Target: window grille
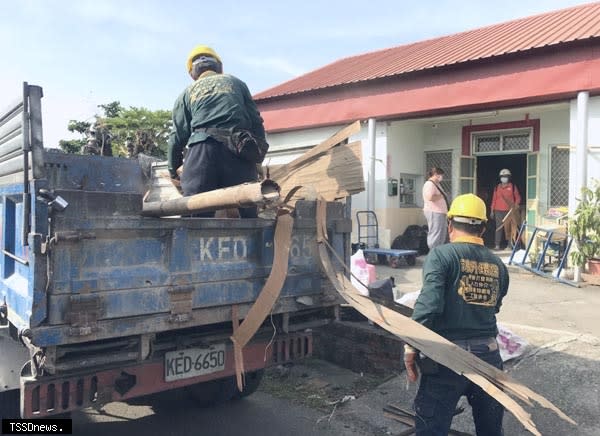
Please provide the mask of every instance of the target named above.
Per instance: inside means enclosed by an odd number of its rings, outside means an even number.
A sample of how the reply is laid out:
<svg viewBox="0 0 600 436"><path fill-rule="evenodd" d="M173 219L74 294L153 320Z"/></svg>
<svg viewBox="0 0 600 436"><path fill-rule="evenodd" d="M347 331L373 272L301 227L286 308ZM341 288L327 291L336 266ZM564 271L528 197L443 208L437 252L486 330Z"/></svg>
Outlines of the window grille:
<svg viewBox="0 0 600 436"><path fill-rule="evenodd" d="M432 167L440 167L444 172L443 180L441 183L442 187L447 194L451 197L452 191L452 151L443 151L439 152L426 152L425 157L426 169L425 173L427 174Z"/></svg>
<svg viewBox="0 0 600 436"><path fill-rule="evenodd" d="M522 151L526 152L531 150L531 133L528 131L524 132L507 131L505 132L487 133L473 134L474 153L493 153L507 151Z"/></svg>
<svg viewBox="0 0 600 436"><path fill-rule="evenodd" d="M569 156L570 152L568 147L562 146L555 146L551 148L550 177L550 207L568 206L569 192Z"/></svg>
<svg viewBox="0 0 600 436"><path fill-rule="evenodd" d="M511 151L520 150L529 150L530 144L530 136L527 132L526 134L504 135L503 138L503 150Z"/></svg>
<svg viewBox="0 0 600 436"><path fill-rule="evenodd" d="M500 143L501 145L501 140L500 136L484 136L480 137L477 137L476 143L478 152L492 152L501 150Z"/></svg>

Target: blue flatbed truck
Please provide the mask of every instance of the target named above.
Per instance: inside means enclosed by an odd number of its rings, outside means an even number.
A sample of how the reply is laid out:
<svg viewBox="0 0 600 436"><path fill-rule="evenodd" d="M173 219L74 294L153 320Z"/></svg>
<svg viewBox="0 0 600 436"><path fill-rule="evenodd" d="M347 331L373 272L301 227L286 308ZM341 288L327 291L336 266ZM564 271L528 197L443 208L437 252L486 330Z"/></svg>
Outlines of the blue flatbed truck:
<svg viewBox="0 0 600 436"><path fill-rule="evenodd" d="M282 291L270 315L244 350L245 388L240 394L236 387L233 349L231 341L233 307L242 319L258 296L272 267L275 219L150 218L141 216L143 197L147 188L147 176L137 159L69 154L43 147L41 110L42 88L24 83L23 94L0 113L0 245L0 417L45 417L182 387L204 404L248 395L258 386L263 368L307 356L312 352L311 328L328 323L338 315L339 296L322 274L317 256L315 202L297 202L288 271ZM335 250L348 261L350 252L348 205L337 202L328 204L328 230Z"/></svg>

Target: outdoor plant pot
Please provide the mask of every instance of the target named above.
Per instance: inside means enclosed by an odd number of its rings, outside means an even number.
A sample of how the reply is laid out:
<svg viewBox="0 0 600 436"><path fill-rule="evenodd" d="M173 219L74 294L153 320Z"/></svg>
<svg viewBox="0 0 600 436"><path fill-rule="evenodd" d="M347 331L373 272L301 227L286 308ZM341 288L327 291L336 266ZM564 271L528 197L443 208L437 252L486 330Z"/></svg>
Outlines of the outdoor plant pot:
<svg viewBox="0 0 600 436"><path fill-rule="evenodd" d="M600 259L600 180L594 179L592 183L592 188L582 187L581 195L574 214L569 220L568 229L576 244L576 250L571 252L570 258L574 265L580 267L585 267L587 262L590 274L594 274L591 270L597 270L599 266L591 264Z"/></svg>
<svg viewBox="0 0 600 436"><path fill-rule="evenodd" d="M600 259L589 259L588 262L588 270L589 274L594 275L596 275L600 276Z"/></svg>

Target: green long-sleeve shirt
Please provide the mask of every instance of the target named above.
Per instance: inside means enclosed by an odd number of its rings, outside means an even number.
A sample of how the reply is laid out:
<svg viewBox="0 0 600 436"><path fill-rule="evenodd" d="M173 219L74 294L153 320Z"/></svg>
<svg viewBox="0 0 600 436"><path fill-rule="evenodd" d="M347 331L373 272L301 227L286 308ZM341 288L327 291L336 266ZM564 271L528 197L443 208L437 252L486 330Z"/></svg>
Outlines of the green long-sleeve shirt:
<svg viewBox="0 0 600 436"><path fill-rule="evenodd" d="M423 269L423 286L414 308L413 319L450 340L475 338L476 337L493 337L497 335L496 315L508 290L509 280L507 268L500 259L484 246L481 238L473 237L462 237L451 243L435 247L427 256Z"/></svg>
<svg viewBox="0 0 600 436"><path fill-rule="evenodd" d="M168 163L171 174L182 164L184 148L189 145L206 140L208 136L205 132L195 132L194 129L203 128L234 128L248 130L259 139L265 139L265 132L262 118L246 84L236 77L226 74L219 74L212 71L205 71L195 82L185 89L175 102L173 110L173 126L168 143Z"/></svg>

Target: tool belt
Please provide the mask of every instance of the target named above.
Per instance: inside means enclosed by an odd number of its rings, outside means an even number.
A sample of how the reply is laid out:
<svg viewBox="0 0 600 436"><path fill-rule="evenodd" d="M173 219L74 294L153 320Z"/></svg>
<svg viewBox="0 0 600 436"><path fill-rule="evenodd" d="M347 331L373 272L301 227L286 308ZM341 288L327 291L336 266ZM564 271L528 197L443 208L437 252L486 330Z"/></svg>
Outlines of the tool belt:
<svg viewBox="0 0 600 436"><path fill-rule="evenodd" d="M498 345L496 339L493 337L487 337L485 338L476 338L460 340L452 340L453 343L467 351L472 352L477 352L494 351L498 349ZM438 373L440 364L420 352L417 362L420 370L423 375L434 375Z"/></svg>
<svg viewBox="0 0 600 436"><path fill-rule="evenodd" d="M452 342L467 351L481 350L488 351L494 351L498 349L498 344L495 337L487 337L483 338L476 338L460 340L453 340Z"/></svg>
<svg viewBox="0 0 600 436"><path fill-rule="evenodd" d="M258 164L262 163L268 150L269 146L267 142L254 136L250 131L242 129L204 128L195 128L194 132L201 132L205 133L217 141L223 144L239 158Z"/></svg>

